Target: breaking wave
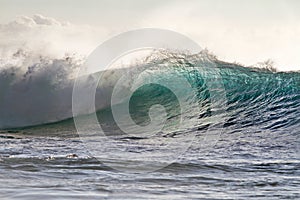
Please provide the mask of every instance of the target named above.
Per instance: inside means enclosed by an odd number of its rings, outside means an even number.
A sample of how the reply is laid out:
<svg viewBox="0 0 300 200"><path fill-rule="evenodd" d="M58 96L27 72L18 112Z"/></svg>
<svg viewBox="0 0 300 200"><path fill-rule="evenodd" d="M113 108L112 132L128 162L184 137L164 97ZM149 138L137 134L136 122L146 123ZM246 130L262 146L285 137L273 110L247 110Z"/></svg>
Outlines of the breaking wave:
<svg viewBox="0 0 300 200"><path fill-rule="evenodd" d="M181 73L198 92L197 96L201 113L196 113L195 117L200 118L210 117L210 99L205 80L222 83L226 92L226 103L224 111L228 117L223 127L230 127L234 130L239 130L244 128L266 130L283 130L293 132L299 131L300 113L300 72L278 72L265 68L251 68L221 61L206 51L193 55L163 51L155 54L129 68L115 69L101 73L105 73L106 86L99 86L96 95L96 109L101 110L110 106L110 99L114 84L121 75L133 69L139 69L149 63L157 68L148 75L159 74L161 69L167 70L171 69ZM32 56L22 51L18 51L9 60L1 60L0 83L0 128L11 128L29 126L61 121L72 117L72 91L76 72L84 62L85 58L74 55L68 55L60 59L53 59L42 57L37 57L32 61ZM148 116L147 112L150 106L162 101L171 117L178 115L176 99L168 90L153 84L138 89L131 98L130 107L132 118L137 122L142 124L147 122ZM218 75L211 73L198 73L210 67L212 63L218 71ZM171 80L172 73L168 74L164 73L157 77L167 80ZM88 77L93 80L98 74L93 74ZM86 110L85 114L90 112Z"/></svg>

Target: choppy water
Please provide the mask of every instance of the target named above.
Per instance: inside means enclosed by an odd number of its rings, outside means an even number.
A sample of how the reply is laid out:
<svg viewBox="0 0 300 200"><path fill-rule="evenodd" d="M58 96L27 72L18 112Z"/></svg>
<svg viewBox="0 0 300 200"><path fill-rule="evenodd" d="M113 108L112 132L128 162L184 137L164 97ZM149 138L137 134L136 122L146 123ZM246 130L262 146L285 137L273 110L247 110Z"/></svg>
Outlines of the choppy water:
<svg viewBox="0 0 300 200"><path fill-rule="evenodd" d="M251 198L262 199L300 199L300 162L298 150L299 137L295 137L290 132L281 135L265 134L261 132L249 133L236 132L229 135L223 135L215 147L208 152L203 152L197 145L197 139L194 144L179 160L165 168L151 173L141 174L124 174L108 167L90 156L78 138L71 133L53 129L55 136L38 135L48 130L39 129L32 132L12 134L1 133L1 154L0 171L1 199L72 199L76 198L93 199L197 199L247 199ZM3 136L13 136L5 138Z"/></svg>

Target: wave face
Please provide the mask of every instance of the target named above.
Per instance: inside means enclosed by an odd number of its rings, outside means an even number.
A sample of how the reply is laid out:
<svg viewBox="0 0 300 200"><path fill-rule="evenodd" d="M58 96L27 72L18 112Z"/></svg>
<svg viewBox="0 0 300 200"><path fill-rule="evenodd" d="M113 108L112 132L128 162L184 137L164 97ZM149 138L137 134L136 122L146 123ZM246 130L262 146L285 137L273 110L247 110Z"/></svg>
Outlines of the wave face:
<svg viewBox="0 0 300 200"><path fill-rule="evenodd" d="M223 62L204 52L195 55L189 55L169 53L151 59L146 62L156 67L151 72L151 77L168 81L173 84L177 84L171 71L182 74L190 84L197 92L197 100L199 107L198 113L192 113L191 116L198 119L211 118L211 100L206 81L221 84L225 90L226 104L220 115L225 114L226 120L223 125L224 128L233 132L243 130L249 131L286 132L290 134L296 134L300 127L300 72L273 72L266 69L247 68L236 64ZM31 65L25 72L13 67L3 69L0 74L0 128L8 128L35 125L58 121L72 117L72 92L74 80L70 75L80 64L69 58L58 60L42 60L37 64ZM171 91L156 84L147 84L135 91L130 99L129 108L132 118L136 123L141 125L149 123L149 108L156 104L162 104L165 108L172 122L177 121L180 114L179 102ZM98 87L96 95L96 110L102 110L109 107L111 94L115 83L122 74L128 73L133 69L143 68L147 64L140 64L129 69L119 69L103 72L106 82ZM205 68L210 69L213 65L218 73L201 73ZM170 73L160 73L162 69L166 72L170 71ZM88 77L93 80L94 74ZM109 119L106 114L103 120ZM90 113L87 109L84 114ZM99 112L97 117L102 118ZM179 89L182 85L176 85Z"/></svg>
<svg viewBox="0 0 300 200"><path fill-rule="evenodd" d="M263 130L291 132L296 133L300 125L300 113L299 109L300 105L300 74L296 72L286 73L274 73L267 71L243 68L228 64L220 65L220 70L226 91L229 106L227 112L232 113L230 119L224 124L237 130L241 128L248 128L252 130L259 129Z"/></svg>
<svg viewBox="0 0 300 200"><path fill-rule="evenodd" d="M246 133L281 134L295 138L298 134L300 129L300 73L296 72L276 72L266 69L246 68L239 65L220 61L208 55L203 55L181 57L168 55L167 59L156 61L155 65L158 69L155 77L156 70L152 71L151 76L157 79L163 79L168 82L176 83L174 76L174 68L176 68L175 72L183 75L197 92L197 98L199 109L193 110L180 111L179 101L176 97L169 89L156 84L147 84L135 91L130 99L129 109L131 116L135 122L140 125L146 125L150 123L149 110L152 105L160 104L164 106L168 115L168 123L173 125L179 122L179 115L188 115L190 121L198 121L190 124L189 131L196 130L204 130L215 121L221 118L225 120L222 124L221 130L228 134L239 132ZM224 100L214 102L223 106L218 112L213 113L212 108L212 99L207 82L209 81L216 85L222 85L225 93ZM100 111L97 116L108 125L107 121L113 121L112 117L108 120L108 114L101 118ZM181 90L186 90L181 84L175 86ZM216 70L203 72L214 66ZM161 68L165 69L168 73L162 73ZM114 124L115 130L119 128ZM111 116L110 110L106 111Z"/></svg>

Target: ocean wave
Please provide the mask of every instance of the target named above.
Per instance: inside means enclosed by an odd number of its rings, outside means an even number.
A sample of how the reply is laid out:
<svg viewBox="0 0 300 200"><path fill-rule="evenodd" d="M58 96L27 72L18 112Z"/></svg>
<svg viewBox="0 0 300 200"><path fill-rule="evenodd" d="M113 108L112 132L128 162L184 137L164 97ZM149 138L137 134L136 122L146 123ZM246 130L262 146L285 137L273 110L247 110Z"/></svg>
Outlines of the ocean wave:
<svg viewBox="0 0 300 200"><path fill-rule="evenodd" d="M109 107L111 95L115 83L122 74L130 73L133 69L138 70L143 69L150 64L152 68L149 77L160 73L161 69L165 70L171 69L183 75L187 80L198 92L197 96L201 113L195 113L196 118L210 118L210 95L205 81L220 82L225 88L227 104L224 111L227 117L224 127L231 127L235 130L246 128L266 130L271 131L275 129L295 130L299 128L300 114L299 110L300 104L300 72L276 72L267 68L244 67L238 64L220 61L216 57L204 50L198 54L193 55L163 51L153 53L146 59L128 68L114 69L102 72L103 84L97 88L95 106L97 111ZM12 128L36 125L60 121L72 117L72 93L75 75L78 69L85 62L83 57L78 58L74 55L68 55L59 59L36 57L32 60L32 55L23 51L18 51L8 60L1 60L0 83L0 128ZM148 112L152 104L163 103L170 114L169 118L175 117L179 115L177 108L176 98L167 90L157 85L150 84L137 90L131 98L130 104L131 114L136 123L146 124L149 119ZM100 74L90 74L84 81L82 87L89 87L89 80L94 81ZM212 62L214 67L218 70L218 74L210 73L200 73L206 68L212 67ZM154 77L172 81L172 74L164 73ZM91 111L87 108L82 114L87 114Z"/></svg>

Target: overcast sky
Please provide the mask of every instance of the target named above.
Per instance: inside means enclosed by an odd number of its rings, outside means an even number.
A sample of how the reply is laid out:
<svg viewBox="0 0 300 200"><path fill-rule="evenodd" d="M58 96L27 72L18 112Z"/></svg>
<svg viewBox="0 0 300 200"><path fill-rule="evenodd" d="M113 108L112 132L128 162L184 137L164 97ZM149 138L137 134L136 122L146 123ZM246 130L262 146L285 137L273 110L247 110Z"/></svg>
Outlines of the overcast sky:
<svg viewBox="0 0 300 200"><path fill-rule="evenodd" d="M237 61L246 65L250 65L260 61L271 59L275 61L277 67L282 70L300 70L300 1L294 0L201 0L194 1L146 0L114 0L6 0L0 0L0 23L5 24L15 20L17 15L27 16L31 17L35 14L40 14L47 17L51 17L59 21L68 21L73 24L83 25L87 24L100 29L109 34L99 34L99 38L95 43L95 47L100 44L97 43L103 41L111 34L116 34L128 30L147 27L160 28L165 28L185 34L199 43L202 47L206 47L215 53L219 58L231 61Z"/></svg>

